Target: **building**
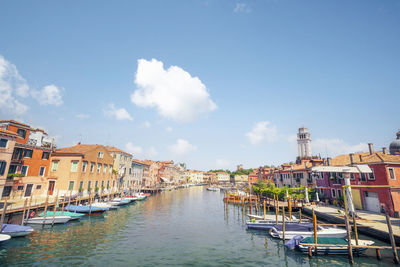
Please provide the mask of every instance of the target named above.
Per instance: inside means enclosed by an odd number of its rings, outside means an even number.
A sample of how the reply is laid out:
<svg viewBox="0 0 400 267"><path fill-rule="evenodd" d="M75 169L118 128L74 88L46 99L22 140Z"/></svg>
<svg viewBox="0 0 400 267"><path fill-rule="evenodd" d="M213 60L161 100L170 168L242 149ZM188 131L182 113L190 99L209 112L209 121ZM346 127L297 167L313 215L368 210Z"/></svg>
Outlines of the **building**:
<svg viewBox="0 0 400 267"><path fill-rule="evenodd" d="M302 127L301 129L300 127L297 135L298 151L298 155L300 159L306 158L310 158L312 156L311 147L311 141L310 134L307 128Z"/></svg>
<svg viewBox="0 0 400 267"><path fill-rule="evenodd" d="M94 192L108 193L118 189L117 179L116 175L113 175L113 167L114 159L105 147L101 145L84 145L80 143L74 146L60 149L58 149L52 154L51 163L51 167L48 178L49 182L53 184L52 190L56 191L61 195L70 195L68 194L86 196Z"/></svg>
<svg viewBox="0 0 400 267"><path fill-rule="evenodd" d="M204 176L202 171L193 170L189 170L188 172L189 178L190 183L199 184L204 182Z"/></svg>
<svg viewBox="0 0 400 267"><path fill-rule="evenodd" d="M110 153L114 160L113 165L114 170L117 174L118 184L118 186L123 188L126 189L132 189L133 187L135 182L133 177L132 168L132 154L129 153L115 147L110 146L106 146L107 151Z"/></svg>
<svg viewBox="0 0 400 267"><path fill-rule="evenodd" d="M332 159L326 160L324 167L312 168L317 177L317 185L320 187L319 192L322 197L332 201L340 199L343 195L344 175L349 175L351 185L371 186L372 187L354 187L351 189L353 201L355 208L376 212L382 212L386 210L390 216L399 217L400 213L400 193L398 189L386 187L377 188L372 186L391 186L400 187L400 155L393 150L394 154L388 154L386 148L381 151L374 151L372 144L369 144L369 152L363 153L353 153L346 155L341 155Z"/></svg>
<svg viewBox="0 0 400 267"><path fill-rule="evenodd" d="M217 179L218 183L229 183L230 181L230 177L229 173L223 172L217 172L216 175L217 175Z"/></svg>
<svg viewBox="0 0 400 267"><path fill-rule="evenodd" d="M8 179L8 174L9 168L11 164L12 155L14 150L15 143L18 136L16 133L0 128L0 200L1 202L3 191L7 181L13 179ZM7 184L7 188L8 192L4 192L6 196L9 196L11 192L13 183L12 182L9 184Z"/></svg>
<svg viewBox="0 0 400 267"><path fill-rule="evenodd" d="M235 184L242 183L246 183L250 180L248 180L249 178L249 176L244 174L241 175L237 174L235 175L234 176L234 182Z"/></svg>
<svg viewBox="0 0 400 267"><path fill-rule="evenodd" d="M0 128L16 134L15 143L11 160L8 170L8 178L4 186L2 197L6 197L12 199L19 199L31 196L32 193L35 196L42 196L47 194L48 191L51 196L53 189L53 184L47 178L50 161L50 155L53 149L53 142L44 130L31 128L29 125L12 120L0 120Z"/></svg>
<svg viewBox="0 0 400 267"><path fill-rule="evenodd" d="M140 161L136 159L132 159L131 172L133 173L131 174L133 177L133 187L136 189L142 186L144 170L145 164L144 164ZM148 170L147 171L148 173Z"/></svg>

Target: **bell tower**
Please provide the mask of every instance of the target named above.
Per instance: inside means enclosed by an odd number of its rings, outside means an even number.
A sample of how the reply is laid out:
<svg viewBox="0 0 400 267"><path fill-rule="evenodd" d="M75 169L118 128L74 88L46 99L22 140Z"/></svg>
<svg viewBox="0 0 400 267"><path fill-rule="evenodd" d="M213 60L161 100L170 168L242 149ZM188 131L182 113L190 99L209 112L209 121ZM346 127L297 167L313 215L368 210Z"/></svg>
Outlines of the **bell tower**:
<svg viewBox="0 0 400 267"><path fill-rule="evenodd" d="M305 158L309 158L312 156L311 147L311 141L310 134L308 130L308 128L302 127L301 129L300 127L297 135L298 149L298 155L300 159Z"/></svg>

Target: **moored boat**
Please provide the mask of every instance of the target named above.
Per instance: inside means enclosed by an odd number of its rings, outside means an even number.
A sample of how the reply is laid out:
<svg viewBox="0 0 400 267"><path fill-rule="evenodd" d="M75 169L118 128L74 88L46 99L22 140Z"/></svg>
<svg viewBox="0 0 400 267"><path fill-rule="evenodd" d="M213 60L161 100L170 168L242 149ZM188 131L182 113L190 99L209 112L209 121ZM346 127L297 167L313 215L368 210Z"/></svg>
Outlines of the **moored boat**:
<svg viewBox="0 0 400 267"><path fill-rule="evenodd" d="M111 209L117 209L118 207L111 204L112 203L102 202L96 202L91 204L93 205L91 206L98 207L99 207Z"/></svg>
<svg viewBox="0 0 400 267"><path fill-rule="evenodd" d="M55 214L55 216L67 216L71 217L71 220L77 220L84 216L85 216L85 214L73 212L67 211L56 211ZM46 213L46 217L50 217L52 218L54 214L54 211L47 211ZM38 217L44 217L44 212L43 212L39 214Z"/></svg>
<svg viewBox="0 0 400 267"><path fill-rule="evenodd" d="M2 227L0 233L3 234L8 235L12 237L20 237L25 236L31 234L34 230L33 228L29 226L25 226L14 224L2 224Z"/></svg>
<svg viewBox="0 0 400 267"><path fill-rule="evenodd" d="M276 225L276 219L258 220L253 219L249 221L246 221L246 226L247 224L248 229L265 230L269 230L270 229ZM285 225L294 224L299 224L299 220L298 219L292 220L288 220L286 217L285 220ZM280 217L280 221L278 217L278 225L280 225L283 223L282 218L283 217Z"/></svg>
<svg viewBox="0 0 400 267"><path fill-rule="evenodd" d="M290 224L285 224L285 239L291 239L295 236L299 235L304 237L309 237L314 236L314 227L312 223L292 223ZM317 226L317 237L331 237L344 238L346 235L346 230L338 228L324 228L320 226ZM273 225L269 232L272 237L283 239L283 225Z"/></svg>
<svg viewBox="0 0 400 267"><path fill-rule="evenodd" d="M48 217L36 217L25 220L25 223L30 224L62 224L66 223L71 220L71 217L69 216L52 216Z"/></svg>
<svg viewBox="0 0 400 267"><path fill-rule="evenodd" d="M1 243L10 239L11 239L11 236L6 234L0 234L0 243Z"/></svg>
<svg viewBox="0 0 400 267"><path fill-rule="evenodd" d="M100 215L104 213L104 212L108 210L108 208L96 207L88 205L89 206L80 206L74 205L70 204L72 205L67 205L65 208L66 211L68 211L86 214L89 215Z"/></svg>
<svg viewBox="0 0 400 267"><path fill-rule="evenodd" d="M220 191L220 189L216 187L209 187L207 188L206 189L206 190L211 191Z"/></svg>
<svg viewBox="0 0 400 267"><path fill-rule="evenodd" d="M323 237L317 237L317 255L347 255L349 251L348 248L348 242L345 238ZM297 247L300 251L304 253L308 253L308 247L311 247L312 252L315 253L315 246L311 246L315 242L314 237L307 237L300 241ZM374 241L368 240L358 240L358 244L362 246L370 246L374 244ZM358 249L359 253L363 253L367 248L367 247L358 248ZM356 240L352 239L351 242L352 245L356 245ZM356 253L357 248L353 248L353 253Z"/></svg>

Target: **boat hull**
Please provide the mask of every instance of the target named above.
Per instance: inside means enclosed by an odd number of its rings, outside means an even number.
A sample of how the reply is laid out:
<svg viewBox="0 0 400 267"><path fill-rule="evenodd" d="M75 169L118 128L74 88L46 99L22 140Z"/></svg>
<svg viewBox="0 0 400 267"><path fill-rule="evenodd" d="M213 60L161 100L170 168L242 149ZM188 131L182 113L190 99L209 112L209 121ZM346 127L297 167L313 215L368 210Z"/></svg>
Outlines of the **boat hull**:
<svg viewBox="0 0 400 267"><path fill-rule="evenodd" d="M34 230L32 227L28 226L24 226L12 224L3 224L1 233L0 234L10 235L12 237L22 237L31 234Z"/></svg>
<svg viewBox="0 0 400 267"><path fill-rule="evenodd" d="M32 218L25 220L25 223L30 224L62 224L66 223L71 220L71 217L69 216L55 216L54 218L52 217L45 217L47 218L42 217L38 217Z"/></svg>
<svg viewBox="0 0 400 267"><path fill-rule="evenodd" d="M7 234L0 234L0 243L1 243L10 239L11 239L11 236Z"/></svg>

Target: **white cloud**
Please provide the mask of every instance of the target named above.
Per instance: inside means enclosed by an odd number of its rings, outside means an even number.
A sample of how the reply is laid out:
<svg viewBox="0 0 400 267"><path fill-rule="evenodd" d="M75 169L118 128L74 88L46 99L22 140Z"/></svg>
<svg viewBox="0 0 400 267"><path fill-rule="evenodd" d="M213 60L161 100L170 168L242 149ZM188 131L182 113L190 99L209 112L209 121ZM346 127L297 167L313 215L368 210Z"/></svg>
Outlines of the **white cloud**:
<svg viewBox="0 0 400 267"><path fill-rule="evenodd" d="M126 109L122 108L117 109L114 104L110 104L107 109L106 109L103 111L106 116L116 118L114 119L121 120L133 120L133 119Z"/></svg>
<svg viewBox="0 0 400 267"><path fill-rule="evenodd" d="M80 119L86 119L90 118L90 115L88 114L79 113L81 114L77 114L76 117Z"/></svg>
<svg viewBox="0 0 400 267"><path fill-rule="evenodd" d="M36 99L40 105L52 105L59 106L63 104L62 95L61 96L61 91L57 86L53 85L47 85L40 91L33 90L32 93L32 97Z"/></svg>
<svg viewBox="0 0 400 267"><path fill-rule="evenodd" d="M128 142L125 147L128 152L133 154L134 155L138 154L142 154L143 150L141 146L135 146L132 142Z"/></svg>
<svg viewBox="0 0 400 267"><path fill-rule="evenodd" d="M146 128L150 128L151 127L151 123L149 121L145 121L143 124L144 127Z"/></svg>
<svg viewBox="0 0 400 267"><path fill-rule="evenodd" d="M131 96L131 101L138 106L147 108L156 108L161 116L180 122L185 122L192 121L201 114L215 110L217 106L211 99L208 91L206 87L199 78L190 76L192 75L178 66L172 66L165 70L162 62L152 58L151 62L144 59L139 59L135 82L138 88Z"/></svg>
<svg viewBox="0 0 400 267"><path fill-rule="evenodd" d="M217 169L227 169L229 168L231 164L229 160L223 159L216 159L216 165Z"/></svg>
<svg viewBox="0 0 400 267"><path fill-rule="evenodd" d="M334 138L332 139L317 139L312 141L311 143L313 154L322 154L320 155L324 157L327 156L333 157L341 154L345 154L366 151L368 151L368 147L367 143L361 143L353 145L350 145L346 143L341 139Z"/></svg>
<svg viewBox="0 0 400 267"><path fill-rule="evenodd" d="M234 9L234 12L237 13L245 13L247 14L251 12L252 10L247 4L243 3L236 3L236 5Z"/></svg>
<svg viewBox="0 0 400 267"><path fill-rule="evenodd" d="M170 146L169 147L169 151L174 154L177 155L184 155L197 149L197 147L191 144L186 140L182 139L178 139L176 143Z"/></svg>
<svg viewBox="0 0 400 267"><path fill-rule="evenodd" d="M150 158L152 158L158 155L158 153L155 147L151 146L146 152L145 154Z"/></svg>
<svg viewBox="0 0 400 267"><path fill-rule="evenodd" d="M15 65L7 61L4 57L0 55L0 108L2 111L12 113L16 115L22 115L28 110L28 106L24 105L20 101L16 99L16 96L23 97L29 96L29 87L25 80L19 73Z"/></svg>
<svg viewBox="0 0 400 267"><path fill-rule="evenodd" d="M173 128L171 127L166 127L166 131L168 132L172 132L173 130Z"/></svg>
<svg viewBox="0 0 400 267"><path fill-rule="evenodd" d="M261 121L256 124L250 132L246 133L246 135L248 138L251 144L255 145L260 143L265 139L269 142L273 142L277 139L278 135L277 134L277 130L275 125L271 125L270 122L266 121Z"/></svg>

